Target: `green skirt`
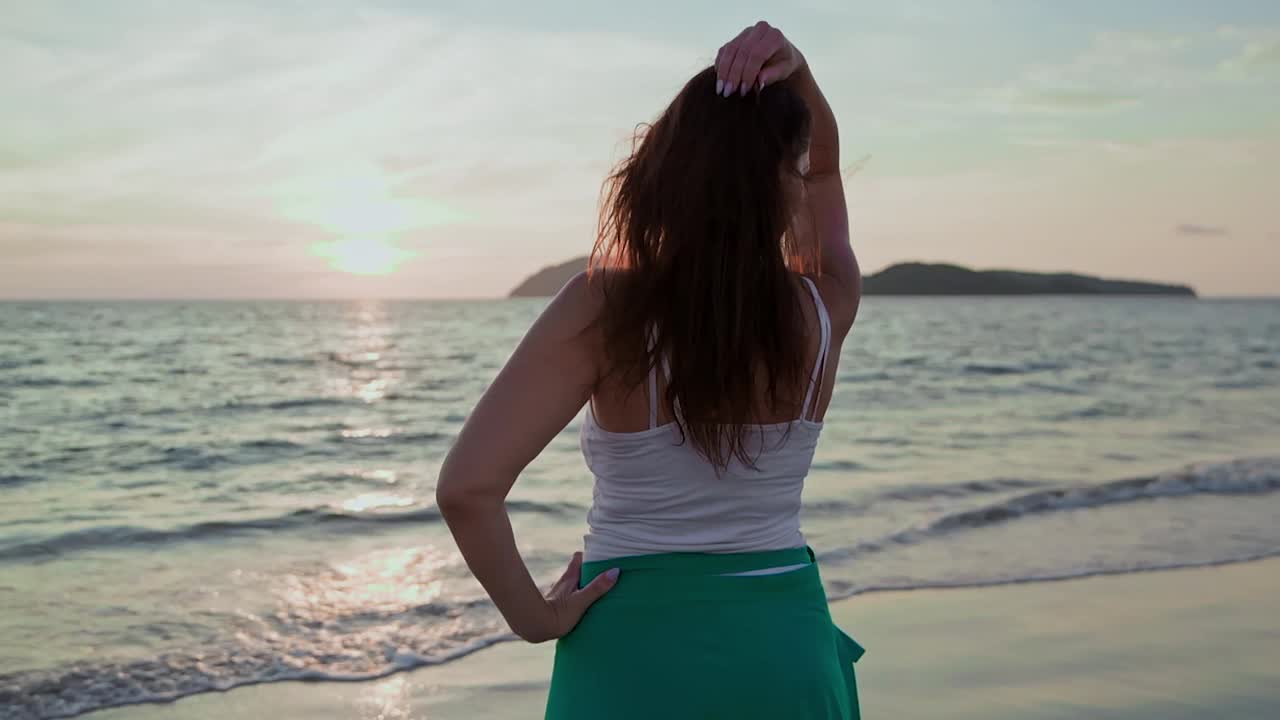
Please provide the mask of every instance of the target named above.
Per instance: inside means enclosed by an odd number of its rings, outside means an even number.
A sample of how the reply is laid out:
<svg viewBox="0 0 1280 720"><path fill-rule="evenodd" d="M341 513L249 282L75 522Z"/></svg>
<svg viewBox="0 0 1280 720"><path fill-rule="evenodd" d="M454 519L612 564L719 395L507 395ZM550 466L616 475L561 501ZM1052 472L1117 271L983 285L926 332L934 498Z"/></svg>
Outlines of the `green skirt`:
<svg viewBox="0 0 1280 720"><path fill-rule="evenodd" d="M833 624L813 553L809 548L738 554L677 553L633 556L583 564L580 587L613 566L622 569L617 585L590 608L576 628L558 641L545 717L549 720L626 719L789 718L800 720L846 720L860 718L853 664L863 653L863 648ZM805 563L804 568L771 575L727 576L723 574Z"/></svg>

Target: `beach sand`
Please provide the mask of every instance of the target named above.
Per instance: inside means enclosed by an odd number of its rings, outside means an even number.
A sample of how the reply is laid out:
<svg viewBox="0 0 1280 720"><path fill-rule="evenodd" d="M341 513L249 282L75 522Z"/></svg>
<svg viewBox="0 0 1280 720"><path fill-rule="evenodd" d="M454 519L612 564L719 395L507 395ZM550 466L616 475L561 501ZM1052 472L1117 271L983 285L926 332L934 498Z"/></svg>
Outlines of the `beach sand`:
<svg viewBox="0 0 1280 720"><path fill-rule="evenodd" d="M1280 558L1238 565L994 587L867 594L831 605L836 621L869 650L856 667L865 718L1042 719L1256 719L1280 717ZM214 718L433 720L542 717L553 646L512 642L489 648L456 662L367 682L278 683L194 696L172 704L125 707L92 714L93 720L210 720Z"/></svg>

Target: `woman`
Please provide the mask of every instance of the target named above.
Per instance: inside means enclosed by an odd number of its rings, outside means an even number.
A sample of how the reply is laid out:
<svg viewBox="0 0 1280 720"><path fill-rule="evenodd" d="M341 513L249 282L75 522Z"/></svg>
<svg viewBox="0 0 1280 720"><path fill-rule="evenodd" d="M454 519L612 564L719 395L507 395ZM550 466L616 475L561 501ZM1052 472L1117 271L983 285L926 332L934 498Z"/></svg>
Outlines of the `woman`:
<svg viewBox="0 0 1280 720"><path fill-rule="evenodd" d="M436 499L466 561L514 632L531 643L558 639L546 718L847 718L859 716L852 664L863 650L832 625L819 574L799 527L800 495L829 402L841 344L854 320L860 297L860 274L850 245L834 118L802 55L778 31L761 21L721 47L714 67L697 74L635 144L633 152L611 175L590 270L570 280L540 316L471 414L442 469ZM518 552L503 502L521 470L586 406L580 445L596 480L583 549L546 596L539 590Z"/></svg>

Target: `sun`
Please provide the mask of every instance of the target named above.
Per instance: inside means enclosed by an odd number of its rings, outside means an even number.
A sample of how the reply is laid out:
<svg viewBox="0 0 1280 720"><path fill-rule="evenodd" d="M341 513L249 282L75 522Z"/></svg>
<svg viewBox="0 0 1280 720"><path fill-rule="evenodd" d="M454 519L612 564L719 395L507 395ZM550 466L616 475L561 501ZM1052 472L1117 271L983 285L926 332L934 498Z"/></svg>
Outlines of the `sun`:
<svg viewBox="0 0 1280 720"><path fill-rule="evenodd" d="M361 275L385 275L394 272L401 263L414 256L413 252L401 248L388 238L375 237L353 237L314 245L311 249L312 253L328 260L331 267L342 272Z"/></svg>

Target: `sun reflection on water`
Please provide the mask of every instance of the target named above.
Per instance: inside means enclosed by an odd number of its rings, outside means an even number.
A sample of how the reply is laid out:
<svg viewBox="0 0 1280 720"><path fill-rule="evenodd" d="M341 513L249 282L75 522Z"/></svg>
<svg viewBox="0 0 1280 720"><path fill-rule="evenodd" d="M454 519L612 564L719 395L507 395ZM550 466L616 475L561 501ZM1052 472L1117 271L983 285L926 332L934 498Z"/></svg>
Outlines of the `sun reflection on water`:
<svg viewBox="0 0 1280 720"><path fill-rule="evenodd" d="M358 429L345 429L341 431L341 437L345 439L384 439L390 437L395 434L395 431L389 428L362 428Z"/></svg>
<svg viewBox="0 0 1280 720"><path fill-rule="evenodd" d="M376 469L374 470L356 470L348 471L350 474L366 480L381 482L391 485L398 483L399 477L395 470L387 469Z"/></svg>
<svg viewBox="0 0 1280 720"><path fill-rule="evenodd" d="M410 686L407 677L401 673L369 684L359 697L360 716L369 720L397 720L410 717Z"/></svg>
<svg viewBox="0 0 1280 720"><path fill-rule="evenodd" d="M327 571L319 574L290 574L283 577L278 593L289 614L310 623L324 624L342 621L346 618L367 618L372 614L385 615L402 613L428 605L439 597L442 589L441 571L448 563L448 558L441 553L422 548L402 548L380 552L329 564Z"/></svg>
<svg viewBox="0 0 1280 720"><path fill-rule="evenodd" d="M383 399L386 395L390 382L390 378L379 378L370 381L362 385L356 390L355 395L367 403L371 403L377 400Z"/></svg>
<svg viewBox="0 0 1280 720"><path fill-rule="evenodd" d="M401 507L407 507L414 503L414 498L385 493L375 493L371 492L359 495L343 503L342 508L350 512L360 512L378 508Z"/></svg>
<svg viewBox="0 0 1280 720"><path fill-rule="evenodd" d="M328 378L331 393L358 399L369 405L385 399L393 387L403 378L394 356L396 326L385 304L377 301L365 301L354 306L346 315L348 323L342 332L339 349L330 353L336 367L345 370L341 375ZM344 432L343 437L385 437L380 435L350 435Z"/></svg>

